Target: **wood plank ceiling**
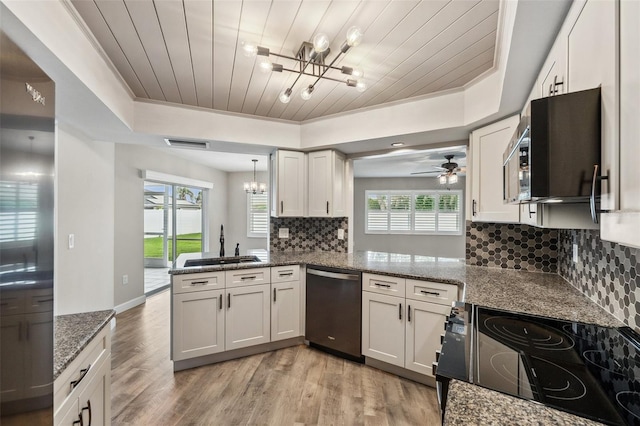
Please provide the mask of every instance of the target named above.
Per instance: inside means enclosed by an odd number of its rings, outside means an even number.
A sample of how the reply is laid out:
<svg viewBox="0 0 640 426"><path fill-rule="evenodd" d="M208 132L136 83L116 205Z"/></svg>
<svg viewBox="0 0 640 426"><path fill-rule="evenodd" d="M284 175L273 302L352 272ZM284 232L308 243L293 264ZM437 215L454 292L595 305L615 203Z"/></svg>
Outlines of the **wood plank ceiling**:
<svg viewBox="0 0 640 426"><path fill-rule="evenodd" d="M136 97L280 119L299 121L410 98L462 86L493 66L497 34L499 0L358 1L344 0L251 0L72 0L72 4ZM261 73L256 59L243 56L241 46L243 41L256 43L276 53L293 56L303 41L309 41L319 32L326 33L331 41L329 59L333 59L345 39L347 28L356 25L364 31L363 41L338 59L336 66L344 65L363 69L367 90L362 93L345 84L323 79L318 83L311 99L306 102L299 97L300 90L315 81L314 77L302 76L294 88L289 104L282 104L277 98L281 91L292 84L298 74L286 72ZM326 75L346 80L337 70ZM293 64L275 61L293 69Z"/></svg>

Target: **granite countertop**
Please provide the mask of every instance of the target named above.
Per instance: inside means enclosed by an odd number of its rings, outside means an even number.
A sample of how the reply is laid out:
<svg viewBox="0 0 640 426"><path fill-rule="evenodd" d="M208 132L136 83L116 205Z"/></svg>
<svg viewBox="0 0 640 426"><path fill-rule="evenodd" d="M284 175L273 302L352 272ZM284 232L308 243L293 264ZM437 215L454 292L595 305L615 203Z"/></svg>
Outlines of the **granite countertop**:
<svg viewBox="0 0 640 426"><path fill-rule="evenodd" d="M56 316L54 319L54 381L88 344L109 322L115 315L115 310L98 311Z"/></svg>
<svg viewBox="0 0 640 426"><path fill-rule="evenodd" d="M520 426L556 425L563 426L583 426L602 425L600 423L547 407L539 403L520 399L464 382L454 380L450 382L443 425L495 425L516 424Z"/></svg>

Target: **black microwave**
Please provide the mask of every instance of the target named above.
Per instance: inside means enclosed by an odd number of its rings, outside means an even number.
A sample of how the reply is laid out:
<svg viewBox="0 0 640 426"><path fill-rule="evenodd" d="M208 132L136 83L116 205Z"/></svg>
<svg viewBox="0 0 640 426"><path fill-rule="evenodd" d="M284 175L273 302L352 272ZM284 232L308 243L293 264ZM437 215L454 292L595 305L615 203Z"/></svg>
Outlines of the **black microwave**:
<svg viewBox="0 0 640 426"><path fill-rule="evenodd" d="M513 204L535 202L588 202L592 197L597 179L601 156L601 99L600 88L592 89L544 98L531 101L503 156L503 202Z"/></svg>

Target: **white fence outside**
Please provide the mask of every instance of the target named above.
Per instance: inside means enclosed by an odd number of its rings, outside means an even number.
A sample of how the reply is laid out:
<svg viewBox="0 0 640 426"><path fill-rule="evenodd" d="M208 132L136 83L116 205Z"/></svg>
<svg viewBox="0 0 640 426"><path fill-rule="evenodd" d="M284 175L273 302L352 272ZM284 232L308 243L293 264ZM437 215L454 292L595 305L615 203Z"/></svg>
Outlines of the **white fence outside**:
<svg viewBox="0 0 640 426"><path fill-rule="evenodd" d="M202 233L202 218L200 209L177 209L177 226L179 234ZM164 211L161 209L144 209L144 222L145 238L155 237L158 234L162 235L163 231ZM172 211L168 210L168 235L172 235ZM155 233L156 235L149 235L146 233Z"/></svg>

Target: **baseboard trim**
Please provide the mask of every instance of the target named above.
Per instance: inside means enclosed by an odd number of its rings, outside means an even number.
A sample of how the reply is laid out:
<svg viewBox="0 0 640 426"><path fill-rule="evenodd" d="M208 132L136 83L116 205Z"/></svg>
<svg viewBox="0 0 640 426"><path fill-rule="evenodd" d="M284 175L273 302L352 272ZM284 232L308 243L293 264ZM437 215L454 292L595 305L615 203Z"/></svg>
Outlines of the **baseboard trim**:
<svg viewBox="0 0 640 426"><path fill-rule="evenodd" d="M134 307L138 306L145 303L146 299L146 295L143 295L116 306L114 309L116 312L116 314L119 314Z"/></svg>
<svg viewBox="0 0 640 426"><path fill-rule="evenodd" d="M411 380L435 388L435 378L425 375L381 361L369 357L365 357L365 365Z"/></svg>
<svg viewBox="0 0 640 426"><path fill-rule="evenodd" d="M183 360L173 362L174 368L174 372L220 362L276 350L297 345L304 343L304 336L293 338L234 350Z"/></svg>

